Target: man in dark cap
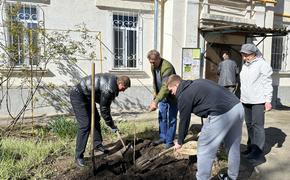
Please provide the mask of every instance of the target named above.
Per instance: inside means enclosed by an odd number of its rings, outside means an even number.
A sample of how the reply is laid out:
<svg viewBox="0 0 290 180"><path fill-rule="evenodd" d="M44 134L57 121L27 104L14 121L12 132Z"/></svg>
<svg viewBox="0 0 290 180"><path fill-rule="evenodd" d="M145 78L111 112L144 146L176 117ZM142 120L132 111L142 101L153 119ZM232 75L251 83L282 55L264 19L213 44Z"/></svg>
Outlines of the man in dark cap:
<svg viewBox="0 0 290 180"><path fill-rule="evenodd" d="M272 109L272 104L271 106L273 88L272 85L272 80L271 76L273 71L269 64L264 60L261 53L258 49L254 44L248 43L250 44L243 44L240 51L242 58L244 62L240 75L241 85L241 97L240 99L243 104L245 111L245 119L247 127L248 132L248 136L247 149L243 154L251 161L256 162L262 159L265 161L263 154L263 150L265 142L265 130L264 132L265 111L268 111Z"/></svg>
<svg viewBox="0 0 290 180"><path fill-rule="evenodd" d="M71 103L77 120L79 124L76 142L76 162L77 166L81 167L85 166L84 159L83 159L86 146L89 134L91 127L91 95L92 87L91 76L88 76L81 79L80 83L74 87L70 94ZM118 129L114 122L112 118L111 113L110 107L112 102L118 95L120 91L124 91L130 87L130 81L129 77L125 76L121 76L117 77L108 73L100 74L95 75L95 102L100 105L100 110L101 114L107 125L111 128L113 132L116 132ZM100 123L100 116L95 106L95 128L94 147L95 149L100 151L106 154L107 151L102 144L102 139Z"/></svg>

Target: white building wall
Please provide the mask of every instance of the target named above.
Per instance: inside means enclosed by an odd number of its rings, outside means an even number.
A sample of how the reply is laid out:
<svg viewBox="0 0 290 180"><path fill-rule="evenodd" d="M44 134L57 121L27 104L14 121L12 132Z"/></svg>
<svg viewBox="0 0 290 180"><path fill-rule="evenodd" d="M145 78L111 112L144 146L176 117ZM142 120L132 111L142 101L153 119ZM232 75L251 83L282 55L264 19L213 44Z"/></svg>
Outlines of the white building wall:
<svg viewBox="0 0 290 180"><path fill-rule="evenodd" d="M101 32L103 41L110 50L113 51L113 33L112 16L113 12L134 12L140 14L139 19L140 26L139 41L142 41L138 47L139 51L138 71L144 71L147 77L140 79L132 78L132 86L140 88L137 91L133 88L120 96L124 99L137 95L140 91L141 96L146 98L140 100L143 105L151 98L151 94L144 86L151 88L152 84L152 76L150 70L150 65L147 59L147 52L153 48L154 14L153 15L154 6L153 1L111 0L98 0L94 1L90 0L51 0L51 4L39 4L44 11L45 15L45 24L48 31L76 29L75 25L84 23L90 31ZM164 4L164 12L159 11L159 23L161 22L161 13L164 13L164 29L162 33L160 29L163 24L159 24L159 40L158 45L163 57L172 62L178 74L181 74L181 55L183 47L201 47L198 28L200 21L200 7L207 7L206 3L201 5L199 0L166 0ZM239 22L252 24L253 20L259 27L273 27L274 15L272 10L275 9L275 13L279 13L290 14L290 0L283 1L278 1L278 5L274 7L274 4L257 4L254 6L253 17L251 20L249 13L245 13L244 20L242 16L243 12L234 18L237 11L232 12L233 18L228 18L228 20L234 20L239 19ZM56 64L50 62L48 69L50 74L43 77L43 82L48 83L52 83L60 86L63 85L71 86L76 79L75 76L83 76L91 74L91 61L81 60L77 64L77 68L81 69L80 74L69 73L60 72ZM102 72L111 72L113 65L113 55L105 48L103 48L103 67ZM271 38L267 38L258 46L269 64L271 60ZM283 75L275 75L275 81L277 85L289 88L290 84L290 76L284 73ZM290 72L290 36L288 35L287 63L286 70ZM218 12L217 16L208 16L208 18L216 17L218 18L231 16L226 11L228 8L221 8L224 11ZM290 18L284 17L281 22L274 22L290 26ZM100 62L96 62L96 71L101 73ZM259 42L262 38L257 38L255 43ZM215 7L216 11L221 7ZM4 39L0 37L0 42ZM4 110L0 109L2 114ZM2 20L0 18L0 25Z"/></svg>
<svg viewBox="0 0 290 180"><path fill-rule="evenodd" d="M139 37L138 41L140 42L138 49L139 57L137 70L124 71L129 75L134 75L134 71L144 71L146 75L142 78L131 78L132 87L120 95L114 107L122 108L129 107L133 107L133 109L147 107L152 97L150 90L152 87L152 77L150 69L150 64L147 59L147 52L153 48L153 31L154 27L153 22L154 18L153 11L153 2L140 2L117 0L94 1L90 0L84 0L80 1L76 0L51 0L51 4L37 4L44 10L45 26L48 32L57 31L76 30L75 25L85 24L91 34L101 32L103 42L109 49L103 48L103 65L102 72L110 72L113 68L113 54L109 51L113 51L113 12L130 12L139 13L138 22L140 23L139 30ZM75 67L79 72L70 72L65 60L61 60L63 71L60 71L58 65L53 62L48 63L46 75L41 80L46 84L52 83L56 85L55 94L60 96L59 99L54 99L50 102L38 96L39 103L35 103L35 115L44 113L49 114L57 112L66 112L67 108L54 109L51 105L56 107L58 103L61 103L62 99L68 102L68 94L60 94L67 92L68 88L77 82L78 78L91 74L91 62L88 60L78 60ZM11 108L15 114L18 112L18 107L22 106L21 98L27 99L29 95L29 89L25 89L25 97L18 93L18 90L11 87L11 91L13 95L14 99L11 103ZM8 116L4 103L0 110L1 115ZM101 73L100 62L96 61L96 73ZM13 77L14 86L17 86L18 82L21 78ZM79 34L72 33L74 39L78 39ZM99 46L96 48L97 56L99 56ZM28 107L26 115L30 116L30 111ZM67 73L65 71L67 67Z"/></svg>
<svg viewBox="0 0 290 180"><path fill-rule="evenodd" d="M174 0L168 0L164 5L164 33L162 34L163 38L163 43L162 56L169 61L172 61L173 57L172 56L173 46L174 40L173 29L174 25L173 22L174 14L173 16L174 6Z"/></svg>

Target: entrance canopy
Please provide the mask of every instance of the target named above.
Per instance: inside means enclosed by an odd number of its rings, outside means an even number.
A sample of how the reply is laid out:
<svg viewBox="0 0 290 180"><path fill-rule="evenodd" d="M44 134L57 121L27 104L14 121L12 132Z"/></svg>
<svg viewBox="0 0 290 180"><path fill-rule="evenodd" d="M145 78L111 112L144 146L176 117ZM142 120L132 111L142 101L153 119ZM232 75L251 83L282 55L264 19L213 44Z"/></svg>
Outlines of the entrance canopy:
<svg viewBox="0 0 290 180"><path fill-rule="evenodd" d="M226 26L210 27L203 27L199 29L204 33L208 34L229 34L242 35L248 37L259 37L278 36L286 36L290 31L285 28L270 28L260 27L253 25L234 25L230 26Z"/></svg>

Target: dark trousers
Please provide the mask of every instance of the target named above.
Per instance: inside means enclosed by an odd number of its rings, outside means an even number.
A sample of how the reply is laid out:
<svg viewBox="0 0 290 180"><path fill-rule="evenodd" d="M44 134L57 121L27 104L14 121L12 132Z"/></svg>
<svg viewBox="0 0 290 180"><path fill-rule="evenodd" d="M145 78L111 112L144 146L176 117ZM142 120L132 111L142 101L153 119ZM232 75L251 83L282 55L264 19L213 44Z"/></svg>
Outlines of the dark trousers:
<svg viewBox="0 0 290 180"><path fill-rule="evenodd" d="M237 90L236 86L224 86L227 90L234 94L235 94L236 90Z"/></svg>
<svg viewBox="0 0 290 180"><path fill-rule="evenodd" d="M248 132L248 143L247 141L248 146L252 145L256 145L258 147L263 151L264 146L265 142L265 138L264 121L265 121L264 114L264 108L265 104L264 103L262 104L243 104L245 112L245 119Z"/></svg>
<svg viewBox="0 0 290 180"><path fill-rule="evenodd" d="M70 98L73 109L79 126L78 127L77 137L76 142L76 158L83 158L86 147L86 146L90 132L91 126L91 102L81 93L76 89L75 89L71 91ZM100 123L100 117L96 107L95 108L95 126L94 143L94 147L102 143L102 139Z"/></svg>

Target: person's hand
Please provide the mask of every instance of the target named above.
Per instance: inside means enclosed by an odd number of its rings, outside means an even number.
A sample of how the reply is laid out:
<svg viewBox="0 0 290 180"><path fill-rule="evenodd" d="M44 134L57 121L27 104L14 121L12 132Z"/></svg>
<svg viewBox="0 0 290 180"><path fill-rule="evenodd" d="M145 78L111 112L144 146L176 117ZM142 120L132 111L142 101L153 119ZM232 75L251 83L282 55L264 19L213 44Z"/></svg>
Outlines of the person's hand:
<svg viewBox="0 0 290 180"><path fill-rule="evenodd" d="M115 125L111 127L112 134L113 133L117 133L115 132L119 131L119 130Z"/></svg>
<svg viewBox="0 0 290 180"><path fill-rule="evenodd" d="M173 143L175 144L174 147L175 152L176 151L180 149L182 146L183 145L178 144L178 142Z"/></svg>
<svg viewBox="0 0 290 180"><path fill-rule="evenodd" d="M269 111L273 108L272 107L271 103L267 102L265 104L265 111Z"/></svg>
<svg viewBox="0 0 290 180"><path fill-rule="evenodd" d="M153 100L149 106L149 111L155 111L157 108L157 103L154 101Z"/></svg>

